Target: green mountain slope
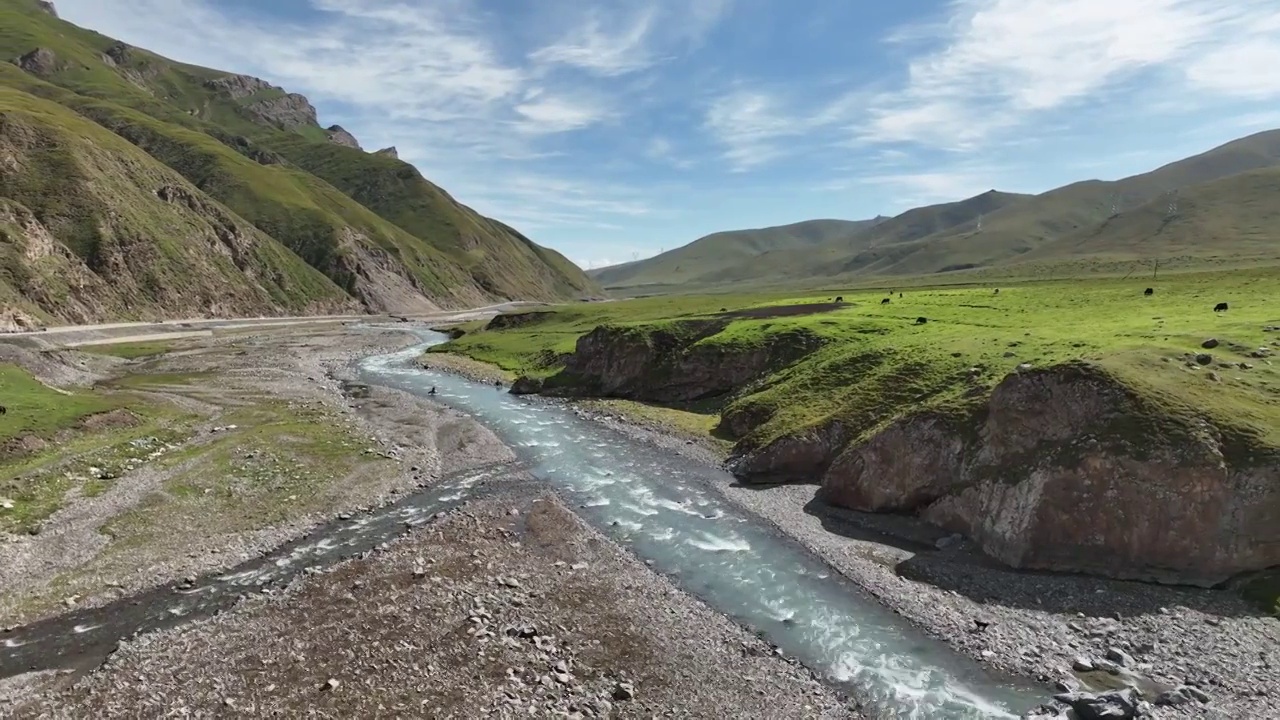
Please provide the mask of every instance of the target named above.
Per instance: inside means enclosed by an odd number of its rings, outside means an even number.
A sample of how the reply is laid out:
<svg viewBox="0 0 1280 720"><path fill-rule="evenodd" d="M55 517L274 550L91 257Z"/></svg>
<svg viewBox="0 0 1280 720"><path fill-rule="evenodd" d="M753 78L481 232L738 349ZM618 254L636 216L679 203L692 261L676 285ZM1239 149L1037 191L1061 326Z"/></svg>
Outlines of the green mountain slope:
<svg viewBox="0 0 1280 720"><path fill-rule="evenodd" d="M507 298L555 300L599 293L597 286L558 253L532 243L528 238L459 204L390 152L364 153L355 138L338 126L322 128L308 100L254 78L178 63L56 19L34 0L0 0L0 55L13 60L0 68L0 85L57 104L115 134L188 181L202 200L225 207L274 241L281 250L317 270L335 286L366 309L411 311L482 303ZM62 226L54 209L37 216L50 227Z"/></svg>
<svg viewBox="0 0 1280 720"><path fill-rule="evenodd" d="M861 230L809 245L792 244L744 256L727 252L701 253L695 262L675 263L703 240L646 261L592 271L593 276L609 287L705 288L748 282L756 284L788 283L816 278L858 278L910 276L1019 263L1075 260L1091 256L1114 259L1280 256L1280 213L1273 217L1267 199L1275 189L1275 173L1280 166L1280 130L1257 133L1144 173L1114 181L1091 180L1074 183L1033 196L991 191L959 202L915 208ZM1165 217L1172 202L1177 207L1172 219Z"/></svg>
<svg viewBox="0 0 1280 720"><path fill-rule="evenodd" d="M854 221L822 219L766 228L720 232L705 236L679 248L639 261L588 271L588 275L605 287L630 287L704 281L704 277L769 252L818 246L853 235L884 220L883 217L868 220Z"/></svg>
<svg viewBox="0 0 1280 720"><path fill-rule="evenodd" d="M1115 181L1090 180L1067 185L1006 206L984 216L981 230L962 226L920 238L908 247L896 248L894 252L854 256L841 266L841 272L862 275L910 275L1004 264L1045 256L1037 251L1045 244L1080 234L1087 234L1107 222L1111 215L1150 205L1166 208L1175 195L1201 184L1262 168L1280 166L1280 131L1268 131L1246 137L1142 174ZM1243 240L1223 227L1210 233L1211 240L1199 246L1202 255L1230 255L1253 251L1238 244ZM1221 205L1209 215L1227 219L1239 210L1233 198L1216 194L1213 200Z"/></svg>
<svg viewBox="0 0 1280 720"><path fill-rule="evenodd" d="M0 85L0 266L0 303L36 317L81 322L113 318L152 319L183 312L222 315L356 312L359 306L329 279L234 213L210 199L175 172L151 159L140 149L64 107Z"/></svg>
<svg viewBox="0 0 1280 720"><path fill-rule="evenodd" d="M1100 224L1045 244L1026 255L1025 260L1036 261L1080 257L1141 260L1178 257L1241 256L1276 257L1280 251L1280 167L1266 167L1179 189L1175 212L1171 213L1166 199L1161 198L1112 216Z"/></svg>
<svg viewBox="0 0 1280 720"><path fill-rule="evenodd" d="M998 192L992 190L966 200L912 209L850 235L805 248L790 248L761 254L749 261L733 263L697 278L698 282L710 284L788 280L798 280L847 272L865 267L879 267L888 258L898 258L910 253L909 244L938 233L975 229L980 218L988 214L1023 201L1034 196Z"/></svg>

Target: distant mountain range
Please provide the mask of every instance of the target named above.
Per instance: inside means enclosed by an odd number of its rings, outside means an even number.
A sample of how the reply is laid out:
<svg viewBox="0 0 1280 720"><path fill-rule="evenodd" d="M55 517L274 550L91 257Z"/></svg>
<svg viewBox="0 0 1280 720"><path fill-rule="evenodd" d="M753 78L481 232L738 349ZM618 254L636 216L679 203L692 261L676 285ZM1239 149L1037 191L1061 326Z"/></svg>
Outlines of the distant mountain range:
<svg viewBox="0 0 1280 720"><path fill-rule="evenodd" d="M962 201L916 208L894 217L852 222L822 220L771 228L717 233L648 259L587 272L608 289L629 290L708 286L748 282L780 282L826 277L889 277L928 274L1033 261L1049 263L1087 258L1123 260L1179 256L1280 257L1280 130L1255 134L1142 174L1115 181L1082 181L1033 196L990 191ZM827 230L821 236L803 229L818 222Z"/></svg>
<svg viewBox="0 0 1280 720"><path fill-rule="evenodd" d="M71 322L201 315L260 315L342 311L416 311L513 299L556 301L601 294L598 286L563 256L455 201L388 148L366 153L352 134L337 125L323 127L309 100L257 78L179 63L62 21L45 0L0 0L0 311Z"/></svg>

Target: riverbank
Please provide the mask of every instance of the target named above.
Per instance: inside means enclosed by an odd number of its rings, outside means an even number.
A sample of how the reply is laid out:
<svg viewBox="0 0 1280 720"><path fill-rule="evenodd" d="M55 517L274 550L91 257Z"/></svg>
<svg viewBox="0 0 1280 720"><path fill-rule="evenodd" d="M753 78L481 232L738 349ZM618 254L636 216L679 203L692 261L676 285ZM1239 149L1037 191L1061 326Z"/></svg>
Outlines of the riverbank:
<svg viewBox="0 0 1280 720"><path fill-rule="evenodd" d="M301 535L336 514L385 503L442 475L442 457L456 459L464 439L450 436L448 415L420 412L424 402L403 394L379 390L359 399L344 392L342 380L351 361L368 354L395 350L415 340L406 334L288 328L178 341L131 363L108 363L83 381L78 393L114 400L118 412L136 416L159 414L166 422L152 434L104 438L90 432L72 442L10 461L16 503L39 496L48 507L44 515L27 516L26 532L7 532L0 539L0 627L24 623L73 607L98 606L183 577L229 567ZM60 350L61 362L76 365L95 356Z"/></svg>
<svg viewBox="0 0 1280 720"><path fill-rule="evenodd" d="M792 537L904 618L962 653L1002 671L1069 688L1141 686L1149 701L1180 686L1196 688L1166 701L1192 700L1181 706L1160 706L1159 717L1179 718L1280 716L1280 689L1273 678L1280 669L1280 622L1246 602L1234 591L1174 587L1075 575L1014 571L984 556L974 545L910 517L844 511L816 500L816 485L746 486L725 477L718 489L728 500L773 524L780 533ZM572 401L579 414L666 450L719 468L724 462L724 444L707 434L695 439L687 424L664 424L664 414L636 404L585 399ZM483 369L467 359L473 377L485 378ZM437 360L448 355L428 355L438 369L448 369ZM1108 673L1116 657L1126 664ZM1194 699L1190 692L1202 693L1208 704Z"/></svg>

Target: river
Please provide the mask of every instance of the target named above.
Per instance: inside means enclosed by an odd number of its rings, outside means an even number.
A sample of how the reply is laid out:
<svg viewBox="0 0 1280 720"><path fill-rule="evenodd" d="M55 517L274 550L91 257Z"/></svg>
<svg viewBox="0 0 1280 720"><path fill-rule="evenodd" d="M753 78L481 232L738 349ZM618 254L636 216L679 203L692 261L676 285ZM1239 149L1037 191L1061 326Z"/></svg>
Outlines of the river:
<svg viewBox="0 0 1280 720"><path fill-rule="evenodd" d="M438 333L428 333L423 344L394 354L368 358L359 365L363 381L422 395L437 387L435 398L486 425L515 450L534 476L552 485L580 507L582 516L710 605L756 631L790 655L853 692L883 718L1013 718L1044 700L1045 689L1000 676L926 635L833 571L798 543L728 502L716 488L731 479L722 471L633 439L574 413L570 408L520 396L444 373L424 370L414 361L426 347L447 339Z"/></svg>
<svg viewBox="0 0 1280 720"><path fill-rule="evenodd" d="M425 348L448 339L440 333L422 332L423 343L395 353L367 358L358 365L362 381L423 395L436 386L436 399L484 423L510 445L535 477L552 485L576 505L583 517L714 608L730 616L859 698L874 717L920 719L1015 718L1044 699L1046 690L1014 678L1002 677L926 635L833 571L795 541L725 500L716 487L730 480L724 472L642 442L577 415L568 407L522 397L453 375L423 370L415 361ZM82 609L18 628L0 641L0 679L33 670L68 669L85 673L100 664L122 639L209 616L233 606L242 594L278 588L298 575L365 552L429 520L433 514L464 502L475 488L511 469L500 465L465 472L371 513L342 517L293 542L232 569L165 586L97 608Z"/></svg>

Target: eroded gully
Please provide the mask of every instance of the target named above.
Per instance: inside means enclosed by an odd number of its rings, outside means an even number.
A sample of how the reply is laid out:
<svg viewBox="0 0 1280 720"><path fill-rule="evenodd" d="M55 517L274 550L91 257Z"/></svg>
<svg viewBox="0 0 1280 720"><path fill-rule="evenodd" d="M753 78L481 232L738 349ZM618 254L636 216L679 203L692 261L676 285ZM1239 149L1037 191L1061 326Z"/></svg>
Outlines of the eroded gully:
<svg viewBox="0 0 1280 720"><path fill-rule="evenodd" d="M420 369L416 359L426 347L446 340L440 333L422 332L423 343L391 354L369 357L358 364L361 381L422 395L435 386L434 398L488 426L515 450L527 470L575 502L584 518L713 607L740 622L861 700L867 713L884 718L1015 718L1044 699L1045 690L1017 679L1000 676L923 633L835 572L796 542L725 500L715 487L726 480L721 471L642 442L578 416L569 408L521 397L453 375ZM509 466L472 470L375 512L333 522L303 538L226 572L209 574L193 584L165 586L100 608L77 611L17 629L0 640L0 678L32 670L63 668L86 670L99 664L118 642L137 633L169 627L231 607L242 593L282 583L303 572L368 550L466 499L475 485L510 470Z"/></svg>

